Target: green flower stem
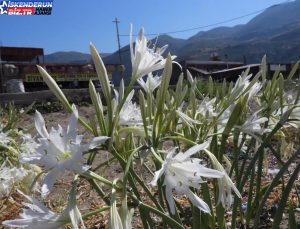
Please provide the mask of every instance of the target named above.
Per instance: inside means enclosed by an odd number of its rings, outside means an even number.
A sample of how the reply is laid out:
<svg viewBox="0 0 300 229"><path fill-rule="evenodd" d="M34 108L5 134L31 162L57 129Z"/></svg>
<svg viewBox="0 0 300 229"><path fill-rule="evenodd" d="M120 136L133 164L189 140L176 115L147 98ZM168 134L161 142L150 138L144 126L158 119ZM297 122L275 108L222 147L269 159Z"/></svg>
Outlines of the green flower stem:
<svg viewBox="0 0 300 229"><path fill-rule="evenodd" d="M153 177L154 175L154 174L150 168L144 163L143 162L143 166Z"/></svg>
<svg viewBox="0 0 300 229"><path fill-rule="evenodd" d="M201 215L200 211L197 207L193 206L192 207L192 228L195 229L200 228L201 224Z"/></svg>
<svg viewBox="0 0 300 229"><path fill-rule="evenodd" d="M81 125L89 132L92 134L93 134L93 130L87 123L83 121L83 119L79 117L78 120ZM70 113L73 111L69 111Z"/></svg>
<svg viewBox="0 0 300 229"><path fill-rule="evenodd" d="M92 152L91 152L87 160L87 165L91 166L96 156L96 153L98 153L94 151Z"/></svg>
<svg viewBox="0 0 300 229"><path fill-rule="evenodd" d="M238 145L238 141L240 133L241 132L236 132L234 135L234 160L230 170L229 176L231 177L233 172L234 171L235 171L236 183L237 187L239 184L239 179L241 175L242 177L242 168L239 168L239 159L238 157L241 151L241 149L246 139L246 134L243 134L242 140L240 144L241 145ZM238 206L240 206L241 202L239 197L235 196L234 199L232 214L232 225L235 225L238 212ZM249 147L247 151L247 157L249 152ZM245 158L243 162L247 161L246 160ZM244 165L243 163L242 167Z"/></svg>
<svg viewBox="0 0 300 229"><path fill-rule="evenodd" d="M82 219L84 220L92 216L102 212L104 211L108 211L110 210L110 206L107 206L100 208L86 213L82 215Z"/></svg>
<svg viewBox="0 0 300 229"><path fill-rule="evenodd" d="M168 139L177 140L182 141L190 145L196 145L197 143L189 139L185 138L182 134L178 133L174 133L179 135L177 136L168 136L163 138L163 140Z"/></svg>
<svg viewBox="0 0 300 229"><path fill-rule="evenodd" d="M113 182L110 181L105 178L104 178L101 176L89 170L87 171L80 175L89 179L94 179L109 186L113 187Z"/></svg>
<svg viewBox="0 0 300 229"><path fill-rule="evenodd" d="M147 229L148 227L149 229L148 224L152 225L154 224L152 219L148 213L148 212L143 209L139 206L139 209L143 225L143 227ZM140 201L142 199L136 186L136 184L133 179L133 177L129 173L128 179L133 191L135 195L134 199Z"/></svg>
<svg viewBox="0 0 300 229"><path fill-rule="evenodd" d="M227 228L225 226L225 210L223 206L221 205L223 204L218 204L216 208L216 213L218 225L218 228L223 229Z"/></svg>
<svg viewBox="0 0 300 229"><path fill-rule="evenodd" d="M203 198L204 200L208 205L211 210L211 216L209 218L209 225L211 229L215 229L215 215L213 209L211 198L209 194L208 184L207 183L203 183L201 186L202 188Z"/></svg>
<svg viewBox="0 0 300 229"><path fill-rule="evenodd" d="M143 127L144 131L146 137L145 138L148 143L149 144L150 144L150 140L147 127L148 125L147 116L147 108L148 108L145 104L145 99L142 91L139 91L139 101L141 112L142 119L143 123ZM148 117L150 120L151 123L151 117L152 116Z"/></svg>
<svg viewBox="0 0 300 229"><path fill-rule="evenodd" d="M265 193L263 197L257 210L255 222L255 224L258 224L259 222L259 218L261 213L263 209L263 207L265 203L273 189L278 183L284 173L288 168L292 162L296 159L300 157L300 147L295 153L285 164L280 170L278 174L277 174L268 188Z"/></svg>
<svg viewBox="0 0 300 229"><path fill-rule="evenodd" d="M242 190L242 189L247 181L250 174L253 168L255 168L255 165L256 161L261 153L273 136L283 125L283 123L286 121L282 120L279 121L274 128L267 136L258 149L251 160L251 161L245 172L243 177L238 188L238 190ZM286 117L283 117L284 120Z"/></svg>
<svg viewBox="0 0 300 229"><path fill-rule="evenodd" d="M136 81L133 76L128 86L125 91L124 96L119 104L118 103L117 109L115 113L115 115L112 120L113 121L109 123L108 137L109 135L110 137L108 149L110 152L110 150L112 147L114 140L115 129L117 125L117 123L119 119L120 112L126 100L126 99L131 91Z"/></svg>
<svg viewBox="0 0 300 229"><path fill-rule="evenodd" d="M148 116L151 122L152 119L153 111L153 94L149 92L145 93L147 94L147 101L148 111L147 109L148 113Z"/></svg>
<svg viewBox="0 0 300 229"><path fill-rule="evenodd" d="M155 197L151 192L148 187L147 187L142 179L136 174L134 170L130 167L129 170L130 174L141 186L156 206L156 207L162 211L163 211L163 209L161 205L160 205ZM120 162L122 166L126 166L126 162L120 155L116 150L114 147L115 154L114 152L114 154Z"/></svg>
<svg viewBox="0 0 300 229"><path fill-rule="evenodd" d="M246 154L240 169L239 177L237 177L236 182L237 185L235 186L239 187L239 184L242 177L242 175L244 172L246 164L248 160L251 148L254 146L256 141L254 137L251 138L253 139L251 139L247 149Z"/></svg>
<svg viewBox="0 0 300 229"><path fill-rule="evenodd" d="M261 182L263 166L264 153L264 149L263 148L261 155L260 153L258 160L257 173L256 182L255 180L256 184L256 195L254 201L254 206L257 206L259 201L261 188Z"/></svg>
<svg viewBox="0 0 300 229"><path fill-rule="evenodd" d="M253 206L252 202L253 196L253 190L255 174L255 169L253 169L251 175L249 187L248 194L247 213L246 211L246 225L249 226L252 213Z"/></svg>
<svg viewBox="0 0 300 229"><path fill-rule="evenodd" d="M104 166L108 166L109 164L110 163L116 159L117 158L113 157L109 159L104 162L99 164L99 165L92 169L93 172L97 171L99 169Z"/></svg>
<svg viewBox="0 0 300 229"><path fill-rule="evenodd" d="M153 208L153 207L143 203L144 202L139 202L139 206L140 208L150 212L154 213L159 216L162 217L163 220L168 223L171 228L176 229L178 228L183 229L185 228L176 221L169 216L155 208Z"/></svg>
<svg viewBox="0 0 300 229"><path fill-rule="evenodd" d="M144 229L149 229L149 224L148 222L150 217L151 220L150 221L152 220L150 216L149 217L149 212L145 212L145 210L144 210L140 208L139 207L140 216L143 226Z"/></svg>
<svg viewBox="0 0 300 229"><path fill-rule="evenodd" d="M273 225L273 229L279 229L280 223L282 220L283 213L285 209L286 204L288 200L289 194L291 192L293 185L297 179L299 171L300 171L300 165L298 164L292 175L289 180L283 193L282 194L282 199L281 199L277 210L275 215Z"/></svg>
<svg viewBox="0 0 300 229"><path fill-rule="evenodd" d="M137 181L142 187L149 197L160 211L163 211L163 208L162 207L158 202L154 196L142 180L136 173L131 173Z"/></svg>
<svg viewBox="0 0 300 229"><path fill-rule="evenodd" d="M134 154L140 151L144 146L141 146L137 148L131 152L127 160L125 167L123 179L123 186L124 184L123 191L124 196L126 193L126 185L129 172L129 168L131 168L133 158Z"/></svg>
<svg viewBox="0 0 300 229"><path fill-rule="evenodd" d="M95 107L96 115L99 125L101 132L102 135L106 136L107 134L106 126L105 122L105 118L104 118L102 102L100 97L97 93L94 85L92 81L90 79L89 84L89 90L91 99L94 106Z"/></svg>
<svg viewBox="0 0 300 229"><path fill-rule="evenodd" d="M222 161L223 156L225 152L225 147L227 140L229 136L228 134L222 134L222 137L220 149L218 153L218 155L214 155L217 157L218 161Z"/></svg>
<svg viewBox="0 0 300 229"><path fill-rule="evenodd" d="M153 155L157 160L160 164L163 164L164 162L162 158L157 154L153 148L154 147L151 147L151 151Z"/></svg>
<svg viewBox="0 0 300 229"><path fill-rule="evenodd" d="M104 201L107 205L110 205L110 200L103 190L102 189L95 181L94 179L88 179L88 180L92 186L98 194Z"/></svg>

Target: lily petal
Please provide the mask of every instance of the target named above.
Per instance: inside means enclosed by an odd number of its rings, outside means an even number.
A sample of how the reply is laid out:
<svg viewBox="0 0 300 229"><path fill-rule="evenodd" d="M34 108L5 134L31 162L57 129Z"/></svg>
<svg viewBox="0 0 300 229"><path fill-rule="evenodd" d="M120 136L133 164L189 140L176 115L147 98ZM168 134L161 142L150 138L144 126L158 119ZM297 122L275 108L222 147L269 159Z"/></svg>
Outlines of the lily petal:
<svg viewBox="0 0 300 229"><path fill-rule="evenodd" d="M45 126L45 122L43 117L40 112L36 111L34 121L35 119L35 125L36 129L41 137L45 138L49 138L49 135L47 130Z"/></svg>
<svg viewBox="0 0 300 229"><path fill-rule="evenodd" d="M208 205L200 198L196 195L190 190L189 190L187 194L187 195L189 199L192 203L192 204L200 209L200 210L209 214L211 213L211 211Z"/></svg>

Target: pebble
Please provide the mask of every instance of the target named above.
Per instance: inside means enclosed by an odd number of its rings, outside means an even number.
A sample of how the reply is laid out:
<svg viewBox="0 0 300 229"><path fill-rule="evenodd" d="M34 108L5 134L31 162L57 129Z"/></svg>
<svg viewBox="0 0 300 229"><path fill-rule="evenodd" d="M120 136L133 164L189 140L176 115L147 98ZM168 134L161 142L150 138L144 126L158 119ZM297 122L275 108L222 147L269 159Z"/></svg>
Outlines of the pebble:
<svg viewBox="0 0 300 229"><path fill-rule="evenodd" d="M277 169L268 169L268 174L272 176L272 177L276 176L279 172L281 170Z"/></svg>
<svg viewBox="0 0 300 229"><path fill-rule="evenodd" d="M247 203L243 203L241 206L242 209L244 213L246 212L248 204L247 206Z"/></svg>

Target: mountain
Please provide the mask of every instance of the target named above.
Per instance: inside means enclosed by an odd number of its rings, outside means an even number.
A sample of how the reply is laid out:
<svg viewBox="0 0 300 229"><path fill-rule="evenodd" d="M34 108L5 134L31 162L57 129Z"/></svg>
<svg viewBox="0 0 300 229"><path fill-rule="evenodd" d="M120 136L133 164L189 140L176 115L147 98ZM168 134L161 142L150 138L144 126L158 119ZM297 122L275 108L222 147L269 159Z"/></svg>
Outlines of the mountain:
<svg viewBox="0 0 300 229"><path fill-rule="evenodd" d="M231 60L243 60L245 55L245 57L249 63L259 62L262 56L266 53L270 62L288 62L300 59L300 55L299 51L300 45L300 41L296 35L299 34L300 28L300 0L295 1L273 6L267 9L263 12L255 17L246 24L233 27L222 27L211 30L204 33L199 33L187 40L187 45L182 48L182 54L184 57L188 57L192 54L187 48L192 49L196 47L201 47L201 43L208 43L205 48L201 49L198 53L194 53L194 58L208 58L213 51L218 52L221 58L226 54Z"/></svg>
<svg viewBox="0 0 300 229"><path fill-rule="evenodd" d="M84 64L89 63L91 62L91 58L90 54L83 53L72 51L68 52L57 52L50 54L44 56L45 60L44 58L45 63L49 63L54 64L58 63L59 64ZM101 56L103 58L110 55L110 53L102 53Z"/></svg>
<svg viewBox="0 0 300 229"><path fill-rule="evenodd" d="M299 9L300 11L300 1L298 0L296 1L287 3L273 6L269 8L262 13L255 17L251 20L239 31L239 35L243 35L243 37L249 36L252 37L269 37L270 32L273 34L283 32L286 30L292 29L295 26L299 28L300 18Z"/></svg>
<svg viewBox="0 0 300 229"><path fill-rule="evenodd" d="M165 44L169 44L168 51L172 54L177 55L179 60L184 59L189 59L208 60L211 54L217 52L220 58L224 60L226 55L229 60L238 61L247 61L247 63L256 63L260 61L264 54L267 54L268 62L273 62L282 63L300 60L300 0L294 1L272 6L267 9L255 17L246 24L232 27L219 27L206 31L202 31L185 40L171 37L172 36L163 35L158 38L157 46L159 47ZM122 48L122 62L129 73L131 69L130 58L129 45ZM111 55L104 58L104 63L119 63L118 53L116 52ZM155 44L155 39L150 42Z"/></svg>

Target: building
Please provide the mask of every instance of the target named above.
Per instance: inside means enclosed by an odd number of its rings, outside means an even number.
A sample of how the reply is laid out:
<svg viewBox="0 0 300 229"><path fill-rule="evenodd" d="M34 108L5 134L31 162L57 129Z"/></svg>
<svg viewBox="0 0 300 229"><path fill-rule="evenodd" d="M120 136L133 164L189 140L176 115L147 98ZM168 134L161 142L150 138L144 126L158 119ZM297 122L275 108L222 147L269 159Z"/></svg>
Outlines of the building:
<svg viewBox="0 0 300 229"><path fill-rule="evenodd" d="M36 65L38 64L45 68L49 74L53 77L61 88L77 88L88 87L89 80L94 80L97 87L98 77L96 73L94 64L44 64L44 50L41 48L7 47L0 47L0 93L8 92L7 90L8 82L12 80L19 80L19 82L23 83L26 91L42 90L47 89L47 87L37 69ZM112 64L108 65L105 65L109 79L114 82L116 78L120 78L121 74L124 70L124 66L117 64Z"/></svg>

